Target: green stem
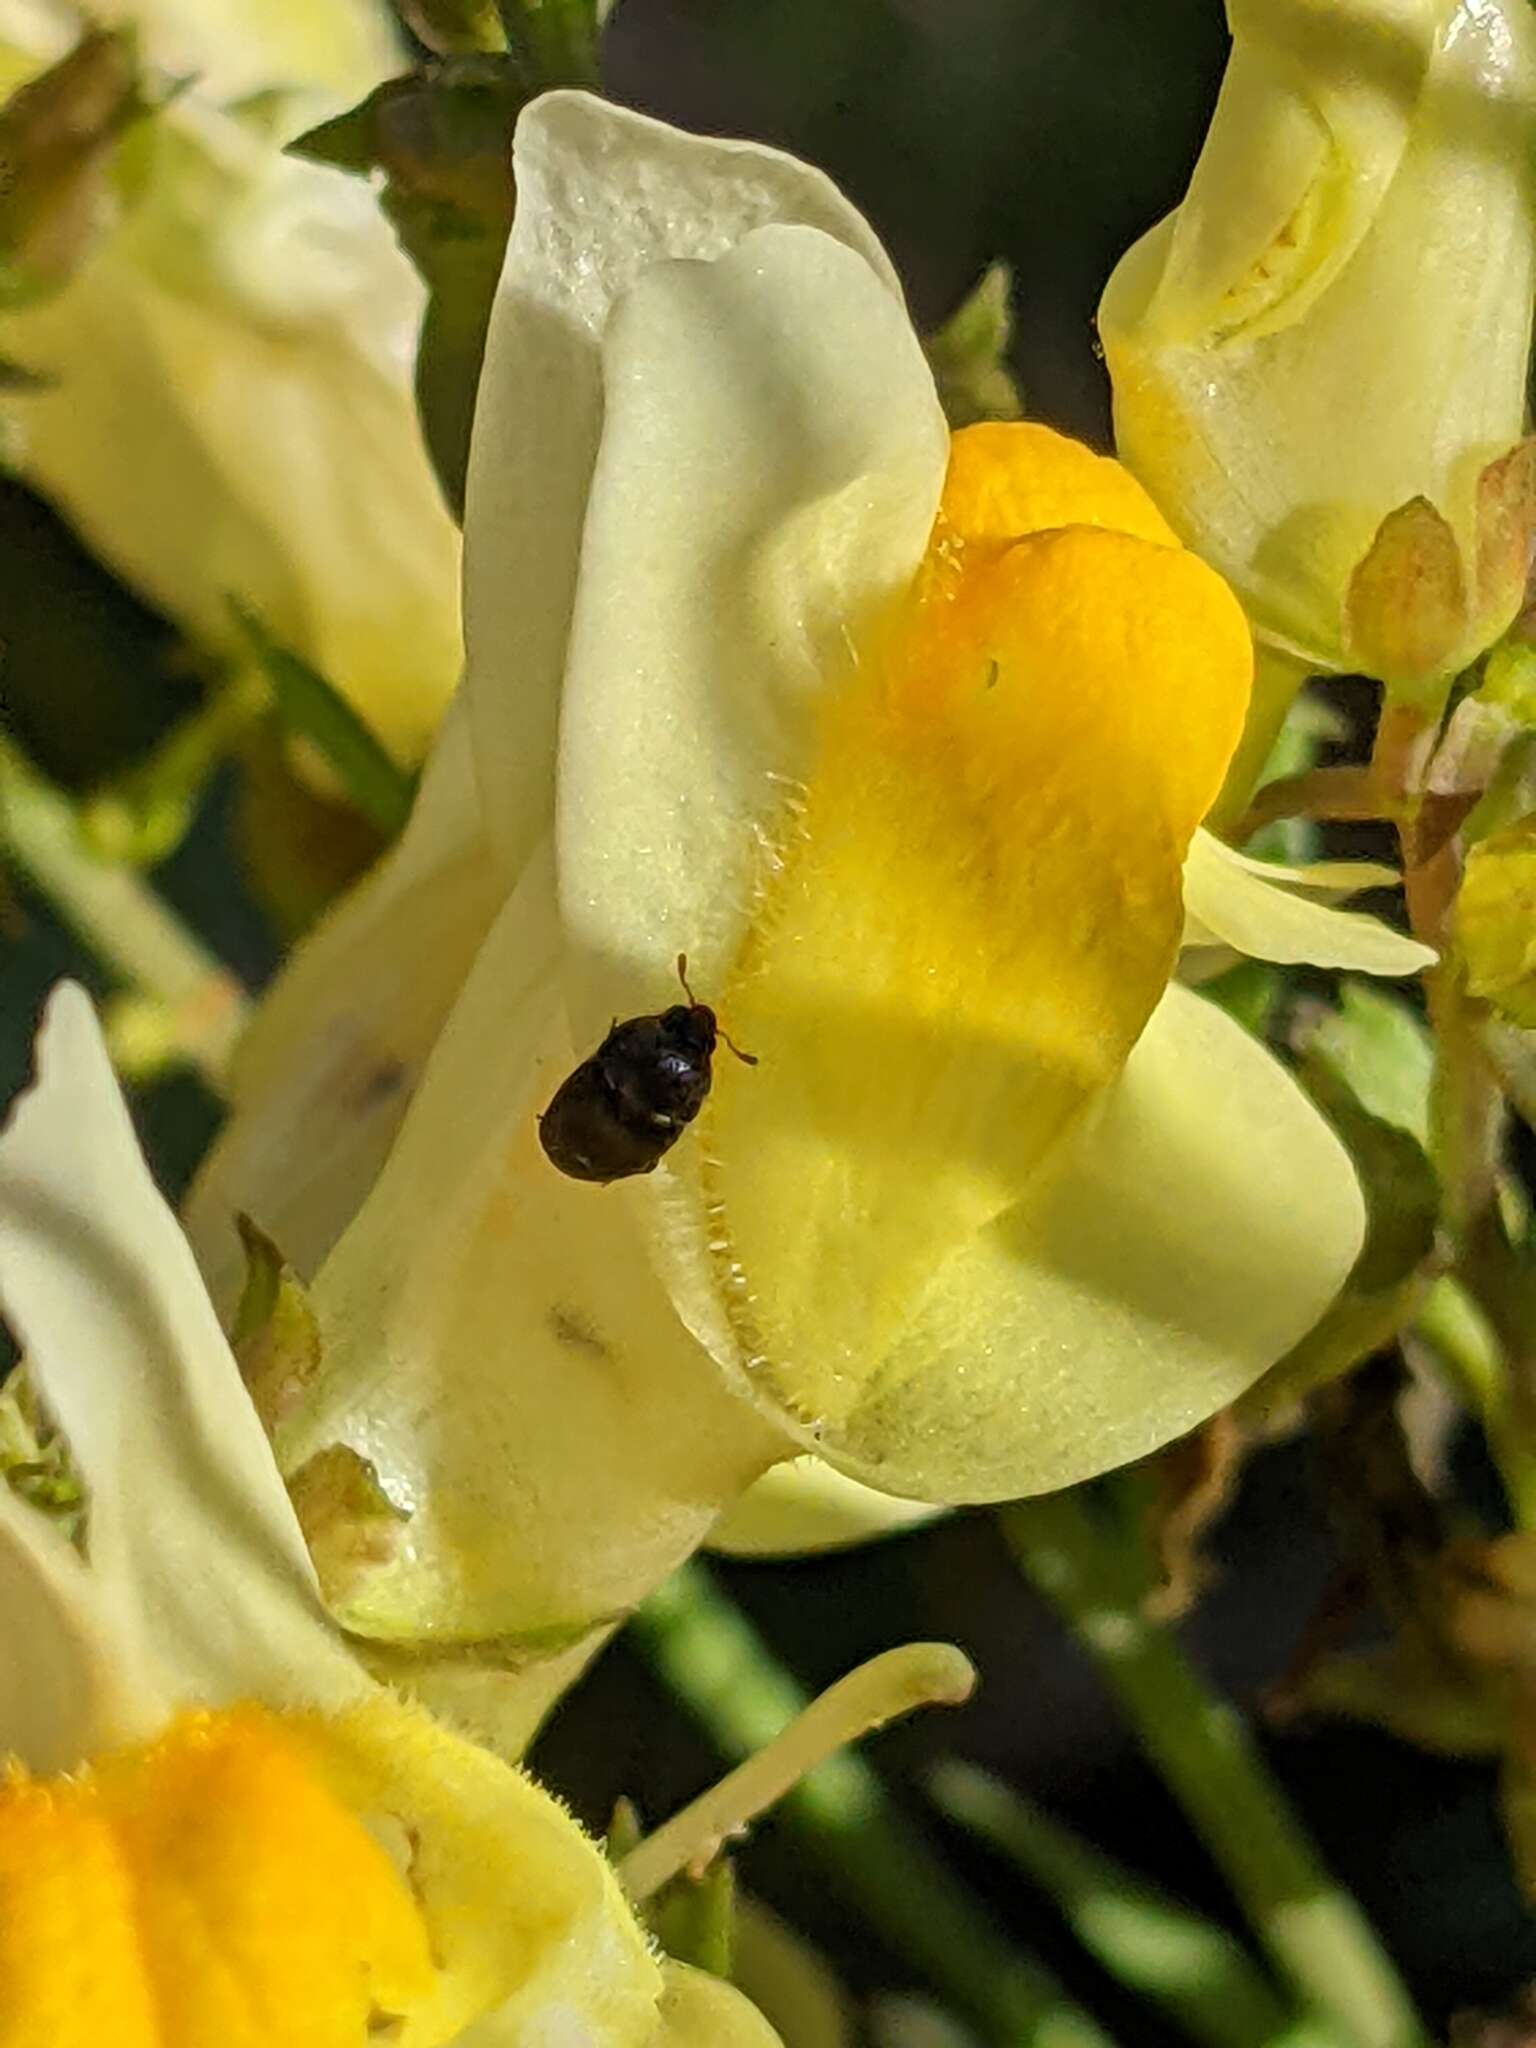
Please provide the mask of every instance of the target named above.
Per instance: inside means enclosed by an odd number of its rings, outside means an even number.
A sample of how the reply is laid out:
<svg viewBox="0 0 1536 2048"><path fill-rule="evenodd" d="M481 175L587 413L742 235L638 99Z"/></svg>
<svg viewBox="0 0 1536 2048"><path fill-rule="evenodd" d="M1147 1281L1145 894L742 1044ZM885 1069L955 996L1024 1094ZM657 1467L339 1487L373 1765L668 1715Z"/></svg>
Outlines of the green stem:
<svg viewBox="0 0 1536 2048"><path fill-rule="evenodd" d="M969 1764L952 1758L936 1767L928 1782L937 1809L997 1850L1047 1893L1085 1950L1123 1986L1167 2014L1201 2048L1338 2048L1339 2036L1310 2017L1303 2019L1280 1997L1263 1968L1229 1932L1119 1863L1029 1802L1013 1788Z"/></svg>
<svg viewBox="0 0 1536 2048"><path fill-rule="evenodd" d="M1499 1333L1476 1294L1453 1273L1438 1277L1421 1298L1412 1325L1415 1336L1429 1348L1445 1379L1469 1412L1479 1419L1501 1479L1512 1518L1522 1530L1536 1529L1536 1446L1513 1398L1511 1365Z"/></svg>
<svg viewBox="0 0 1536 2048"><path fill-rule="evenodd" d="M864 1759L845 1750L815 1768L784 1798L778 1811L812 1855L896 1952L928 1977L994 2048L1109 2048L1108 2037L1088 2014L1076 2006L1043 1965L1007 1942L927 1843L896 1809L875 1771ZM747 1757L779 1734L808 1704L803 1692L703 1567L689 1563L647 1602L631 1625L631 1636L663 1681L707 1729L723 1756Z"/></svg>
<svg viewBox="0 0 1536 2048"><path fill-rule="evenodd" d="M13 743L0 736L0 846L86 946L141 999L148 998L160 1012L169 1048L196 1066L211 1086L220 1087L248 1009L240 984L182 924L139 874L92 853L82 839L74 806L66 796L37 771Z"/></svg>
<svg viewBox="0 0 1536 2048"><path fill-rule="evenodd" d="M1148 1620L1141 1607L1150 1574L1139 1538L1116 1526L1100 1505L1076 1490L1014 1505L1000 1516L1007 1540L1025 1576L1050 1601L1092 1658L1132 1723L1140 1742L1197 1829L1275 1965L1306 2007L1368 2048L1419 2048L1426 2036L1399 1977L1355 1901L1328 1872L1283 1799L1240 1715L1206 1687L1168 1630Z"/></svg>

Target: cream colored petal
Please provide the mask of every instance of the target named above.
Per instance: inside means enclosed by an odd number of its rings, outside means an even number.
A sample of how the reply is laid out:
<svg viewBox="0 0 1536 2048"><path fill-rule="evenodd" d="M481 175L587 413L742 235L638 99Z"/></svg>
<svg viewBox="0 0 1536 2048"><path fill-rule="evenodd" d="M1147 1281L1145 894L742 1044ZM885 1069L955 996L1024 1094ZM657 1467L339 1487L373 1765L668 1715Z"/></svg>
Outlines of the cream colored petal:
<svg viewBox="0 0 1536 2048"><path fill-rule="evenodd" d="M663 1965L664 1986L656 2028L647 2048L782 2048L779 2036L751 2003L735 1987L719 1978L671 1960Z"/></svg>
<svg viewBox="0 0 1536 2048"><path fill-rule="evenodd" d="M591 964L574 1013L583 1028L656 1007L675 991L674 959L686 952L701 992L717 985L751 914L766 834L780 820L787 788L809 771L818 702L871 616L908 585L927 544L949 444L929 370L904 312L866 261L823 233L773 227L713 264L674 264L649 272L614 316L604 353L606 420L587 521L562 714L557 849L562 910L577 954Z"/></svg>
<svg viewBox="0 0 1536 2048"><path fill-rule="evenodd" d="M238 1299L245 1266L233 1219L243 1211L264 1228L302 1278L311 1278L358 1209L384 1163L433 1044L496 912L499 896L494 863L480 820L467 723L457 700L446 720L405 833L381 863L300 946L257 1012L235 1062L231 1115L199 1174L186 1207L186 1226L217 1305L227 1320Z"/></svg>
<svg viewBox="0 0 1536 2048"><path fill-rule="evenodd" d="M940 1268L883 1376L826 1453L866 1482L936 1499L977 1500L1055 1489L1150 1452L1233 1400L1313 1324L1341 1285L1363 1241L1363 1200L1344 1149L1286 1071L1220 1010L1174 986L1156 1011L1122 1076L1038 1195L981 1233Z"/></svg>
<svg viewBox="0 0 1536 2048"><path fill-rule="evenodd" d="M195 77L199 87L222 99L235 99L264 89L292 87L355 100L400 66L403 52L384 12L366 0L144 0L93 0L89 15L93 21L134 26L147 60L172 74ZM44 62L63 54L79 31L80 10L66 0L6 0L0 15L0 33Z"/></svg>
<svg viewBox="0 0 1536 2048"><path fill-rule="evenodd" d="M724 1505L789 1445L723 1385L715 1365L684 1329L643 1251L625 1189L577 1183L556 1172L539 1146L537 1115L589 1046L572 1043L557 982L560 944L547 851L532 863L480 952L375 1191L320 1272L311 1296L325 1336L325 1371L312 1397L278 1430L277 1451L287 1473L336 1441L372 1460L386 1493L409 1513L399 1550L339 1610L349 1627L382 1640L525 1638L524 1648L555 1650L593 1624L627 1610L699 1542Z"/></svg>
<svg viewBox="0 0 1536 2048"><path fill-rule="evenodd" d="M43 385L12 411L25 479L60 506L96 552L196 640L236 656L244 651L228 605L233 595L257 612L275 635L331 679L402 762L419 761L460 672L459 539L431 472L414 406L412 367L424 293L365 183L331 168L290 158L194 100L157 128L147 194L58 296L3 321L5 352L42 375Z"/></svg>
<svg viewBox="0 0 1536 2048"><path fill-rule="evenodd" d="M1469 543L1477 472L1522 434L1536 237L1528 170L1536 92L1536 25L1522 0L1354 0L1324 8L1264 3L1235 12L1237 51L1213 134L1221 133L1180 210L1135 245L1113 274L1100 307L1100 327L1114 388L1117 448L1176 529L1239 590L1261 634L1303 653L1313 667L1344 667L1339 611L1346 580L1389 510L1423 493ZM1434 18L1434 54L1411 110L1410 135L1383 192L1374 155L1356 159L1324 107L1327 93L1366 82L1411 92L1425 17ZM1302 209L1263 258L1256 230L1274 178ZM1342 206L1359 220L1358 196L1370 225L1340 268L1344 240L1315 230ZM1285 14L1295 33L1283 46L1263 31ZM1185 254L1202 283L1171 283ZM1354 40L1361 61L1341 67L1336 46ZM1299 159L1309 151L1318 173L1311 183ZM1164 289L1183 315L1164 319Z"/></svg>
<svg viewBox="0 0 1536 2048"><path fill-rule="evenodd" d="M1401 878L1391 869L1365 862L1324 862L1289 868L1247 857L1205 831L1197 832L1183 871L1186 918L1184 942L1188 947L1225 946L1254 958L1394 976L1416 973L1434 964L1434 951L1368 915L1342 911L1315 897L1346 896L1366 889L1395 886Z"/></svg>
<svg viewBox="0 0 1536 2048"><path fill-rule="evenodd" d="M71 1770L100 1748L154 1732L169 1702L153 1672L128 1670L129 1646L115 1638L86 1565L60 1533L16 1498L0 1479L0 1768L13 1756L37 1774Z"/></svg>
<svg viewBox="0 0 1536 2048"><path fill-rule="evenodd" d="M1444 9L1441 0L1352 0L1322 10L1293 0L1233 0L1228 9L1235 43L1217 107L1184 204L1179 210L1147 318L1150 329L1167 338L1194 340L1260 333L1301 317L1345 265L1368 230L1400 164Z"/></svg>
<svg viewBox="0 0 1536 2048"><path fill-rule="evenodd" d="M23 1347L37 1390L66 1437L88 1494L87 1552L102 1606L134 1669L163 1668L183 1699L216 1701L255 1694L277 1705L343 1699L363 1682L323 1620L306 1551L277 1470L182 1235L146 1171L87 996L66 983L53 996L37 1047L37 1082L15 1110L0 1147L0 1259L6 1315Z"/></svg>
<svg viewBox="0 0 1536 2048"><path fill-rule="evenodd" d="M777 1465L755 1482L710 1531L709 1548L731 1556L788 1556L844 1547L910 1528L931 1518L941 1510L926 1504L876 1492L813 1457L803 1456Z"/></svg>
<svg viewBox="0 0 1536 2048"><path fill-rule="evenodd" d="M496 843L509 884L550 825L560 695L587 501L605 415L600 348L611 310L650 266L673 258L714 259L765 223L782 222L813 226L856 252L895 300L900 295L893 273L870 229L821 173L762 145L696 138L584 94L559 91L536 100L520 118L513 151L519 201L487 342L471 451L465 531L465 622L478 768Z"/></svg>
<svg viewBox="0 0 1536 2048"><path fill-rule="evenodd" d="M614 317L605 351L606 423L587 522L561 723L557 851L561 908L572 944L566 985L578 1042L595 1041L612 1017L653 1011L676 996L675 957L684 952L702 998L717 992L753 911L771 833L809 760L817 695L850 659L849 633L910 580L927 540L949 445L927 367L903 311L865 261L822 233L768 228L714 264L674 264L650 272ZM685 1323L720 1359L734 1355L706 1250L707 1231L685 1159L680 1174L666 1164L627 1197L642 1206Z"/></svg>

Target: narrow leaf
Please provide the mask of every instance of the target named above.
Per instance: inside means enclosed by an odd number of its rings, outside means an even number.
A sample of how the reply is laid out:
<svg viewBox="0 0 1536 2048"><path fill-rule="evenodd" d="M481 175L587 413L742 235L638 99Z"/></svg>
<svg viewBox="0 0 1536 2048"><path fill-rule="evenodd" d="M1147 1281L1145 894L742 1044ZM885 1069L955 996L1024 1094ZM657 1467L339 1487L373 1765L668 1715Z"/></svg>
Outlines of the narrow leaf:
<svg viewBox="0 0 1536 2048"><path fill-rule="evenodd" d="M1318 2022L1291 2013L1261 1967L1227 1931L1121 1865L986 1772L956 1759L937 1766L927 1785L940 1812L999 1851L1050 1896L1083 1947L1114 1979L1173 2019L1202 2048L1252 2048L1284 2042L1291 2048L1332 2040Z"/></svg>
<svg viewBox="0 0 1536 2048"><path fill-rule="evenodd" d="M274 639L254 613L232 598L230 608L271 688L280 717L291 732L310 741L329 763L354 807L390 838L402 830L414 796L414 778L398 766L343 696L324 676Z"/></svg>

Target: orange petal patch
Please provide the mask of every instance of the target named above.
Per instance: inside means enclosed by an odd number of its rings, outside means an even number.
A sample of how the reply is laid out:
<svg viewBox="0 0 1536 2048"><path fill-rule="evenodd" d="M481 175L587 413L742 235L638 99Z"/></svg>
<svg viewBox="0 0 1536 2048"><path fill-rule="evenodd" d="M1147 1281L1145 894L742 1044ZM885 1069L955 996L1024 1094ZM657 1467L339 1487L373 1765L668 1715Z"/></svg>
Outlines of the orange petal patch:
<svg viewBox="0 0 1536 2048"><path fill-rule="evenodd" d="M725 1293L753 1371L833 1455L881 1381L895 1336L940 1257L1019 1197L1080 1109L1118 1072L1169 979L1181 931L1181 863L1240 733L1251 676L1251 640L1240 609L1220 579L1173 543L1142 492L1118 466L1040 427L999 425L957 435L950 481L928 558L906 611L829 695L815 768L793 810L722 1008L731 1033L760 1060L750 1071L722 1061L705 1129L706 1178Z"/></svg>
<svg viewBox="0 0 1536 2048"><path fill-rule="evenodd" d="M405 1883L382 1846L330 1791L276 1717L252 1707L181 1717L153 1746L117 1754L78 1778L36 1781L15 1773L0 1788L0 2048L272 2048L355 2048L428 1996L435 1976L424 1927Z"/></svg>

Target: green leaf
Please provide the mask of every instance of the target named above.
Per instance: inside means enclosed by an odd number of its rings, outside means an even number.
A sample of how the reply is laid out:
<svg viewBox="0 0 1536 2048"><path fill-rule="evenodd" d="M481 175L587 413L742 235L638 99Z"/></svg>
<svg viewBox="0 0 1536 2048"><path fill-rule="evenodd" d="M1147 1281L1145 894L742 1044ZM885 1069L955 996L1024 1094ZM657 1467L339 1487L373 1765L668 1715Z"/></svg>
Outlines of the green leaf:
<svg viewBox="0 0 1536 2048"><path fill-rule="evenodd" d="M259 677L240 672L221 684L198 710L172 728L145 758L91 794L80 808L80 827L87 844L105 859L142 867L159 865L181 844L191 826L210 779L257 718L267 713L267 690Z"/></svg>
<svg viewBox="0 0 1536 2048"><path fill-rule="evenodd" d="M85 1529L86 1503L84 1488L74 1468L66 1441L55 1429L37 1399L24 1362L0 1384L0 1485L5 1485L35 1509L49 1517L70 1541L79 1540Z"/></svg>
<svg viewBox="0 0 1536 2048"><path fill-rule="evenodd" d="M929 1795L941 1813L1000 1852L1048 1895L1086 1951L1117 1981L1169 2017L1203 2048L1255 2048L1255 2044L1331 2040L1316 2020L1304 2023L1287 2006L1259 1963L1225 1930L1123 1866L984 1771L955 1759L938 1765L928 1780Z"/></svg>
<svg viewBox="0 0 1536 2048"><path fill-rule="evenodd" d="M319 1328L304 1287L271 1240L243 1212L235 1218L246 1260L244 1283L230 1342L253 1406L270 1437L316 1377L321 1366L322 1346Z"/></svg>
<svg viewBox="0 0 1536 2048"><path fill-rule="evenodd" d="M1262 1039L1267 1035L1284 992L1284 975L1273 963L1256 960L1242 960L1220 973L1199 983L1199 993L1228 1014L1253 1036Z"/></svg>
<svg viewBox="0 0 1536 2048"><path fill-rule="evenodd" d="M608 1861L616 1865L622 1862L643 1840L643 1829L638 1810L633 1800L622 1795L615 1803L603 1844Z"/></svg>
<svg viewBox="0 0 1536 2048"><path fill-rule="evenodd" d="M1410 1134L1425 1151L1429 1141L1429 1104L1434 1045L1420 1016L1410 1005L1363 980L1349 979L1340 984L1340 1008L1323 1016L1310 1037L1306 1050L1315 1070L1328 1073L1370 1117Z"/></svg>
<svg viewBox="0 0 1536 2048"><path fill-rule="evenodd" d="M355 808L389 838L402 830L414 796L415 780L393 761L347 700L320 673L274 639L256 615L233 598L229 606L271 688L280 718L291 732L308 740L327 760Z"/></svg>
<svg viewBox="0 0 1536 2048"><path fill-rule="evenodd" d="M985 420L1016 420L1023 415L1023 400L1006 360L1012 333L1010 302L1013 275L1007 263L994 263L948 321L929 338L925 345L945 413L953 429Z"/></svg>

